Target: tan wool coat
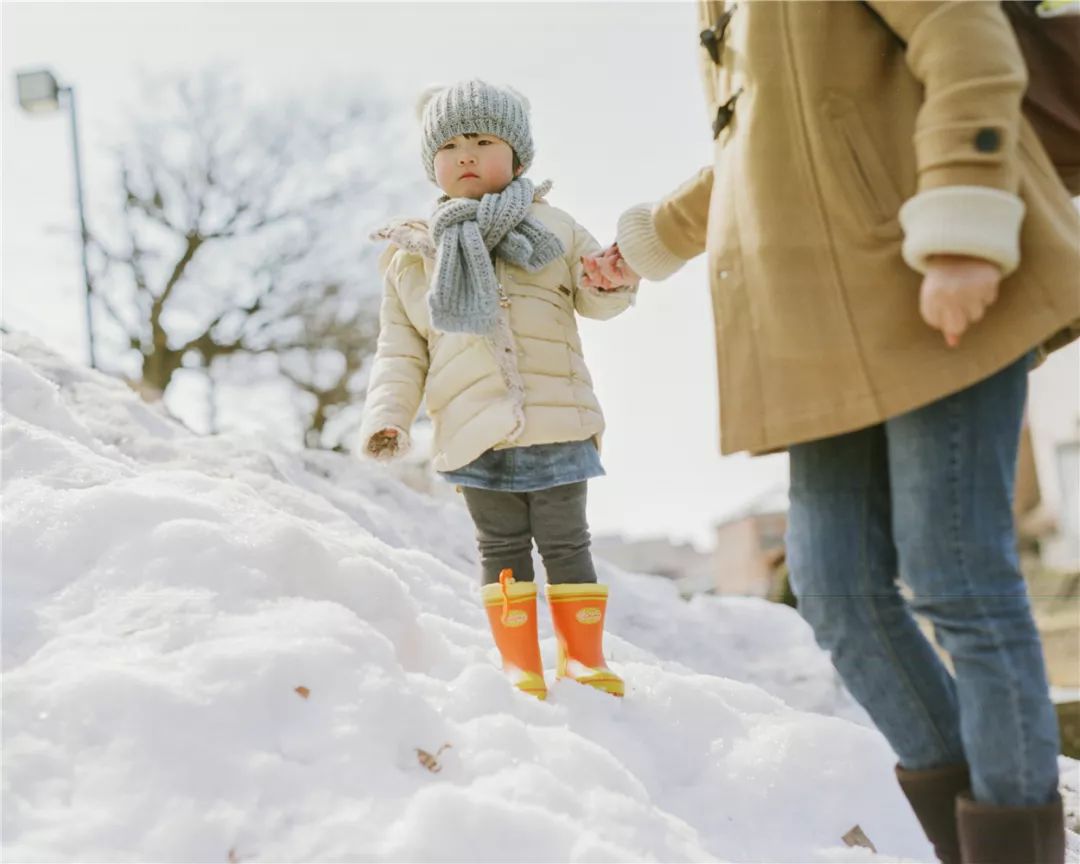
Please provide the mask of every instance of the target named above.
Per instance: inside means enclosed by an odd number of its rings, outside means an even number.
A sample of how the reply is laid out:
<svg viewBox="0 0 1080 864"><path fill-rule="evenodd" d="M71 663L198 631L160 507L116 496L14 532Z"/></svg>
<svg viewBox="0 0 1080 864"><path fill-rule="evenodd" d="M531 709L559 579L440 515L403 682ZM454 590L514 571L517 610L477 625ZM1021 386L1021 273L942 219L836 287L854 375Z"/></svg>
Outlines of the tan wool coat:
<svg viewBox="0 0 1080 864"><path fill-rule="evenodd" d="M468 464L488 449L594 439L598 442L605 424L585 361L575 315L607 320L632 305L635 289L602 292L581 285L581 256L600 251L597 241L565 212L538 200L529 212L560 238L566 254L535 273L496 259L496 276L506 296L497 330L490 336L440 332L431 326L427 298L435 254L423 221L396 222L378 235L391 241L380 262L384 283L379 336L361 431L361 445L365 448L373 435L386 428L398 429L400 445L394 455L402 455L409 447L408 432L423 400L434 427L433 467L444 472Z"/></svg>
<svg viewBox="0 0 1080 864"><path fill-rule="evenodd" d="M700 3L701 29L716 28L718 63L699 46L711 119L718 114L714 162L661 202L631 208L620 220L618 239L627 262L646 279L664 279L689 259L707 250L715 322L723 452L762 452L870 426L970 386L1040 345L1056 347L1075 337L1080 316L1080 219L1020 107L1027 72L1010 25L997 2L793 2L740 2L720 35L725 3ZM941 253L965 254L996 262L1004 274L997 300L954 350L919 317L920 277L929 256Z"/></svg>

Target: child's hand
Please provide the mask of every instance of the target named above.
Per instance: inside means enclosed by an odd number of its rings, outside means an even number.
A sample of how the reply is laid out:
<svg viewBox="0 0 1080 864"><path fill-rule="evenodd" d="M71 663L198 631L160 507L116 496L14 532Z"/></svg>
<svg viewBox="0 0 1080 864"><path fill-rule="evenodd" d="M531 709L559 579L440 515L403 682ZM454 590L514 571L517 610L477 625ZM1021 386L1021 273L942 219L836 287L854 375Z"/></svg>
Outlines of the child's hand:
<svg viewBox="0 0 1080 864"><path fill-rule="evenodd" d="M989 306L996 300L1001 274L997 265L983 259L957 255L935 255L930 258L921 288L919 305L921 316L928 325L941 331L949 347L958 347L961 337L970 325L980 320Z"/></svg>
<svg viewBox="0 0 1080 864"><path fill-rule="evenodd" d="M594 288L601 291L612 291L614 287L608 278L604 276L601 262L603 253L599 255L583 256L581 260L583 267L581 283L585 288Z"/></svg>
<svg viewBox="0 0 1080 864"><path fill-rule="evenodd" d="M367 450L372 456L386 458L394 455L398 448L398 430L391 428L387 428L377 432L370 437L367 446Z"/></svg>
<svg viewBox="0 0 1080 864"><path fill-rule="evenodd" d="M598 255L585 256L581 259L584 269L582 284L586 287L593 287L601 291L612 291L635 285L640 281L640 277L633 271L619 252L617 244L613 244Z"/></svg>

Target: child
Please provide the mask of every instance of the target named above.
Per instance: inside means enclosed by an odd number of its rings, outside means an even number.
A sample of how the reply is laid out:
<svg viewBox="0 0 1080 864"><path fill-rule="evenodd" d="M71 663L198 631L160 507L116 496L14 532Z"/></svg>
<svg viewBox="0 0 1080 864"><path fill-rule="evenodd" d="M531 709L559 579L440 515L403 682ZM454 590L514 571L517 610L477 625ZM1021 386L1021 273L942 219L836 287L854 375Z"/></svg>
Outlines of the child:
<svg viewBox="0 0 1080 864"><path fill-rule="evenodd" d="M361 434L365 452L380 460L399 456L409 448L409 429L423 397L434 426L434 467L461 489L476 529L482 565L483 600L505 668L518 688L542 699L546 696L536 625L536 596L531 551L534 538L547 569L547 594L559 648L557 673L621 697L624 682L606 666L601 647L608 588L596 583L585 512L587 479L603 475L597 446L605 425L584 360L574 313L601 320L615 316L632 304L637 284L583 286L582 257L600 251L597 242L567 214L545 203L549 182L536 187L523 176L535 156L526 99L515 91L472 80L425 92L419 104L423 159L428 176L443 192L429 225L419 220L396 221L373 236L392 243L379 260L385 283L378 343Z"/></svg>

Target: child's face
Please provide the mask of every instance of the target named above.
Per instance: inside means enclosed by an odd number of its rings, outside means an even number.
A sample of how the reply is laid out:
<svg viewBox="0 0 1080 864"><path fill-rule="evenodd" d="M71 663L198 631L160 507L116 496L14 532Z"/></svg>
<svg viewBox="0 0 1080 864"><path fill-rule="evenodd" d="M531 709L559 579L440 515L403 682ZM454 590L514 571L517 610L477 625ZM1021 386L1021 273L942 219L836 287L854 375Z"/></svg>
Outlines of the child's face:
<svg viewBox="0 0 1080 864"><path fill-rule="evenodd" d="M521 171L520 167L516 173L513 167L513 150L507 142L493 135L470 134L456 136L448 141L435 153L434 166L437 184L449 197L463 197L479 199L485 194L501 192Z"/></svg>

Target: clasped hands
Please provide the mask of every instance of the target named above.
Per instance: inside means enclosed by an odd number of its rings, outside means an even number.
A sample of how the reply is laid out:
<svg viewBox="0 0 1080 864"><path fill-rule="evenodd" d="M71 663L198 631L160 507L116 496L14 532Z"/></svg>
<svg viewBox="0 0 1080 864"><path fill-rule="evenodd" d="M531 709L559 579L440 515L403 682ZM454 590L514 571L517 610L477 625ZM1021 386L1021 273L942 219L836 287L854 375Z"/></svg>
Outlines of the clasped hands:
<svg viewBox="0 0 1080 864"><path fill-rule="evenodd" d="M583 286L594 288L603 292L610 292L637 285L640 278L620 254L617 243L614 243L597 254L584 256L581 259L584 270L581 281Z"/></svg>

